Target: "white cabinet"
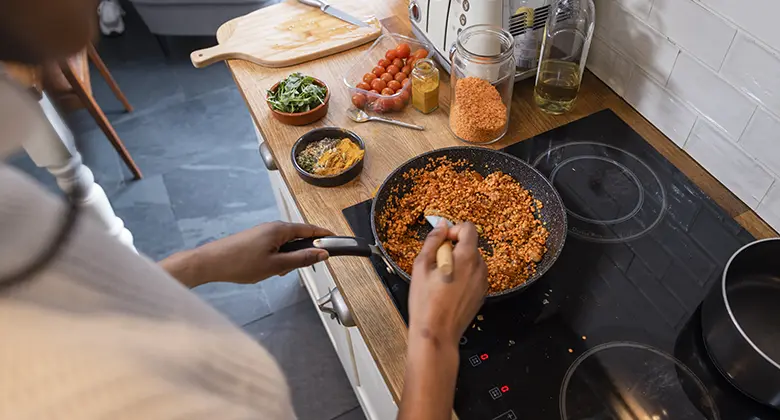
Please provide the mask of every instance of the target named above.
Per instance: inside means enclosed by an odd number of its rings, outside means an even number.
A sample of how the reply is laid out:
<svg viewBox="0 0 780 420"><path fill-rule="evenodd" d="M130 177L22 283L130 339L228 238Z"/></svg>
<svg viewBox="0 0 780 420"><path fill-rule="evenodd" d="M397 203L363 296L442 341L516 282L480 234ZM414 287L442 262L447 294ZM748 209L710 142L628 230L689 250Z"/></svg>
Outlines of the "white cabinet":
<svg viewBox="0 0 780 420"><path fill-rule="evenodd" d="M330 314L319 311L319 315L335 349L358 399L368 420L391 420L396 418L398 409L387 386L378 369L357 327L346 328L335 319L331 318ZM320 298L328 294L336 285L325 263L318 263L313 266L300 269L299 274L315 305ZM273 191L282 219L289 222L300 223L304 221L281 175L278 170L268 170Z"/></svg>

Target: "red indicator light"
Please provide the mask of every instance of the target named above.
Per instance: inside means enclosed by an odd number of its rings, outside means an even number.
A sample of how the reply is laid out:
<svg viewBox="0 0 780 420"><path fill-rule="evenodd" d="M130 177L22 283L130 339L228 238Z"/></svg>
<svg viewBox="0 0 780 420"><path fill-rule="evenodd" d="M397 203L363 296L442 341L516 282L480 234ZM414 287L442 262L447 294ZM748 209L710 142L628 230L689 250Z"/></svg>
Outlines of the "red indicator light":
<svg viewBox="0 0 780 420"><path fill-rule="evenodd" d="M480 355L480 359L484 361L487 360L488 360L489 357L488 354L485 353Z"/></svg>
<svg viewBox="0 0 780 420"><path fill-rule="evenodd" d="M505 385L500 388L500 389L502 393L505 393L509 391L511 389L507 386Z"/></svg>

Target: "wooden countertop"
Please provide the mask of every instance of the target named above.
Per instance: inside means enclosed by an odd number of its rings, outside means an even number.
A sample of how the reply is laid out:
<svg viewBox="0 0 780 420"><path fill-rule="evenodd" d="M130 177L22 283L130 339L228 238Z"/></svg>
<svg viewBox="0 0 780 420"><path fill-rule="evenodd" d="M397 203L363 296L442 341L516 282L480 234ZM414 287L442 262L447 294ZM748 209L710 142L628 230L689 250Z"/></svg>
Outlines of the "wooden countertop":
<svg viewBox="0 0 780 420"><path fill-rule="evenodd" d="M231 60L228 65L262 135L270 147L283 177L306 221L330 229L338 234L352 234L341 210L368 199L390 172L405 161L421 153L435 149L462 144L448 132L449 85L443 77L440 109L429 115L422 115L410 107L394 117L427 127L423 132L377 123L356 124L347 118L344 111L351 105L351 99L341 79L346 71L371 44L291 68L275 69L265 68L243 61ZM499 149L607 108L611 109L725 209L735 220L758 238L777 236L776 232L693 160L592 74L586 72L577 104L573 112L563 116L552 116L540 112L532 101L533 79L515 84L509 134L491 148ZM401 397L407 341L405 324L388 296L368 259L346 257L329 259L328 265L339 289L346 300L369 348L396 401ZM365 166L360 178L343 186L329 189L311 186L298 177L289 158L291 146L305 132L320 126L339 126L354 131L366 141L367 149ZM272 118L265 101L266 89L293 71L300 71L325 81L331 89L330 111L323 121L305 127L284 126ZM410 34L406 0L386 0L372 3L387 32Z"/></svg>

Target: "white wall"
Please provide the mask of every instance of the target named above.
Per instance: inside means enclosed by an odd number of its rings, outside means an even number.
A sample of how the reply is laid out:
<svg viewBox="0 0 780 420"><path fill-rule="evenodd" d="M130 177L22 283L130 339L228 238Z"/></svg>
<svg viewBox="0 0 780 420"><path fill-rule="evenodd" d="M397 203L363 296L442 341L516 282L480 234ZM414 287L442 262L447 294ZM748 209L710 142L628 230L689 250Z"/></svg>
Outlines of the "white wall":
<svg viewBox="0 0 780 420"><path fill-rule="evenodd" d="M725 185L776 229L780 231L780 0L596 0L597 27L587 66L628 102Z"/></svg>

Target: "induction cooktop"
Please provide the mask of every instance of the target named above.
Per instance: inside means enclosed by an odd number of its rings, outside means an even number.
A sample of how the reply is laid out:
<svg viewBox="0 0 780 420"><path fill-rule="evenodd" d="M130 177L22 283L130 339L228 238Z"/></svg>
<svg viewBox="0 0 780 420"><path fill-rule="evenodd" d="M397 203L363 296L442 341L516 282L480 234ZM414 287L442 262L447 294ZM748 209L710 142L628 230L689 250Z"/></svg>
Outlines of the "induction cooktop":
<svg viewBox="0 0 780 420"><path fill-rule="evenodd" d="M601 344L626 341L644 344L674 356L694 372L709 390L723 419L777 419L779 413L746 397L724 380L708 357L702 340L698 308L710 287L715 284L732 252L754 239L720 207L613 112L605 110L503 149L533 165L552 181L562 198L568 214L569 230L565 246L557 262L544 276L521 294L485 305L459 342L461 359L454 408L462 420L561 419L560 397L563 378L578 356ZM407 320L408 283L387 271L380 258L371 261L401 315ZM371 239L370 200L343 210L354 234ZM587 406L589 395L572 396ZM661 407L653 419L667 419ZM619 376L609 386L622 387Z"/></svg>

